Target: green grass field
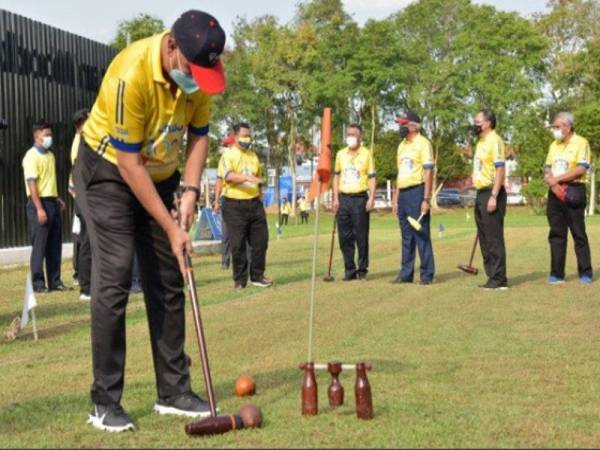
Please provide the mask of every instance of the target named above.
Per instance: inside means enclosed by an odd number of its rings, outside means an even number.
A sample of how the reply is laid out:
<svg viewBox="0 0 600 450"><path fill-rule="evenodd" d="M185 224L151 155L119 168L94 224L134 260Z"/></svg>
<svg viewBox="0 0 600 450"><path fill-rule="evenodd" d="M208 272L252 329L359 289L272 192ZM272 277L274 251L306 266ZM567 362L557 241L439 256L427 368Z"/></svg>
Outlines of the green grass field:
<svg viewBox="0 0 600 450"><path fill-rule="evenodd" d="M400 244L397 223L390 213L372 215L370 282L322 282L331 230L331 216L326 214L321 227L315 337L315 360L372 361L375 367L369 374L376 415L374 421L357 421L354 411L354 373L343 373L341 378L346 390L346 404L339 410L330 410L326 396L329 375L319 375L320 415L308 419L300 415L301 362L306 360L313 218L309 226L289 225L280 239L271 238L267 273L277 284L271 289L248 288L241 293L233 292L230 272L221 272L219 256L194 258L217 397L221 411L235 413L243 403L253 402L263 409L264 427L210 438L190 439L182 432L186 419L160 417L151 412L156 395L143 296L131 297L127 319L128 354L123 404L136 422L137 432L115 435L99 432L86 425L91 377L89 306L78 300L76 292L39 295L37 313L41 341L33 342L30 327L16 341L0 343L0 447L597 447L600 443L600 316L598 282L587 288L578 284L572 242L569 246L566 286L545 285L549 264L546 220L524 209L509 208L506 232L510 291L484 292L477 288L485 276L474 277L457 272L456 264L467 262L474 234L474 223L460 210L434 216L434 247L438 281L432 286L398 286L389 284L399 270ZM26 268L0 271L0 324L4 329L21 310ZM257 379L257 395L250 400L237 398L232 391L235 378L245 371ZM205 396L191 319L188 314L188 353L193 357L193 389ZM599 255L600 217L587 220L593 256ZM339 281L343 271L340 252L335 248L335 273ZM71 263L63 265L64 281L71 281ZM438 237L437 224L445 224L445 236ZM474 263L482 269L479 253Z"/></svg>

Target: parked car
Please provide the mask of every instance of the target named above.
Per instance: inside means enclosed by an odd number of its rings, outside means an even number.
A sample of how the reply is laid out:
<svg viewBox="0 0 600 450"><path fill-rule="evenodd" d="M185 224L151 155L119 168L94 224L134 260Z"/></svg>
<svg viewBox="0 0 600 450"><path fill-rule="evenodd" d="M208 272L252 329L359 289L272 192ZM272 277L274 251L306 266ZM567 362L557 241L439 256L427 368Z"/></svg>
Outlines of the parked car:
<svg viewBox="0 0 600 450"><path fill-rule="evenodd" d="M381 194L376 194L375 197L374 204L374 208L377 209L384 209L389 207L389 205L387 201L385 196Z"/></svg>
<svg viewBox="0 0 600 450"><path fill-rule="evenodd" d="M522 205L526 204L525 198L519 193L512 193L512 192L507 194L507 204L510 205Z"/></svg>
<svg viewBox="0 0 600 450"><path fill-rule="evenodd" d="M472 207L475 205L475 201L477 193L477 189L473 187L469 187L462 190L461 195L461 203L463 207Z"/></svg>
<svg viewBox="0 0 600 450"><path fill-rule="evenodd" d="M459 189L451 188L443 189L438 193L436 198L437 200L437 204L441 206L452 206L461 204L461 195Z"/></svg>

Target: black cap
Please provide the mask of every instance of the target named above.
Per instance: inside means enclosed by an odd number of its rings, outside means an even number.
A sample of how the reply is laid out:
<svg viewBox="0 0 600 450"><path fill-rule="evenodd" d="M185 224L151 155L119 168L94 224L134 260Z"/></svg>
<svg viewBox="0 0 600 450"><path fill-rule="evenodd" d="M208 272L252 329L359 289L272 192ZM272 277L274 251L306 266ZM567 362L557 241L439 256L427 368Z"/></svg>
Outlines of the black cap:
<svg viewBox="0 0 600 450"><path fill-rule="evenodd" d="M221 93L225 88L225 78L220 56L224 50L226 38L225 33L216 18L209 14L198 10L189 10L181 15L175 22L172 28L172 34L179 49L191 65L191 72L200 89L210 94Z"/></svg>
<svg viewBox="0 0 600 450"><path fill-rule="evenodd" d="M413 123L421 123L421 119L417 114L412 111L406 111L398 116L395 121L401 125L405 125L412 122Z"/></svg>

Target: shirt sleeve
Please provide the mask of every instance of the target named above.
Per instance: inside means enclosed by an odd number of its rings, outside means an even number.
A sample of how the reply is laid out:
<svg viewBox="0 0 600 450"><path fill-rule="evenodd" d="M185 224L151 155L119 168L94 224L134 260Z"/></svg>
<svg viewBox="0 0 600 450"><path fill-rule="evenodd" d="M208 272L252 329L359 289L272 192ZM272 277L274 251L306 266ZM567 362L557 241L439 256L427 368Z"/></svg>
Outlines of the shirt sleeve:
<svg viewBox="0 0 600 450"><path fill-rule="evenodd" d="M109 137L111 145L119 151L136 153L141 151L143 145L145 130L145 104L144 95L142 91L135 82L119 78L115 78L108 81L106 94L107 118L109 122Z"/></svg>
<svg viewBox="0 0 600 450"><path fill-rule="evenodd" d="M39 172L38 167L36 163L36 158L29 156L32 154L27 153L23 160L23 164L24 174L26 180L37 180L39 176Z"/></svg>
<svg viewBox="0 0 600 450"><path fill-rule="evenodd" d="M423 168L426 169L433 169L434 167L433 149L432 145L430 141L426 141L421 150L422 152L421 156L423 163Z"/></svg>
<svg viewBox="0 0 600 450"><path fill-rule="evenodd" d="M188 126L188 131L195 135L200 136L204 136L208 134L209 130L209 122L211 106L212 101L210 96L203 95L202 99L198 101L190 123Z"/></svg>
<svg viewBox="0 0 600 450"><path fill-rule="evenodd" d="M579 148L577 154L577 165L589 169L590 167L590 146L588 141L586 139Z"/></svg>
<svg viewBox="0 0 600 450"><path fill-rule="evenodd" d="M374 162L374 160L372 152L369 151L368 166L368 177L371 178L375 178L376 176L376 172Z"/></svg>
<svg viewBox="0 0 600 450"><path fill-rule="evenodd" d="M505 146L501 139L499 137L494 145L495 145L494 152L494 163L496 168L503 167L505 166Z"/></svg>
<svg viewBox="0 0 600 450"><path fill-rule="evenodd" d="M224 174L224 169L223 156L221 156L221 157L218 164L217 171L217 178L220 179L224 179L225 173Z"/></svg>

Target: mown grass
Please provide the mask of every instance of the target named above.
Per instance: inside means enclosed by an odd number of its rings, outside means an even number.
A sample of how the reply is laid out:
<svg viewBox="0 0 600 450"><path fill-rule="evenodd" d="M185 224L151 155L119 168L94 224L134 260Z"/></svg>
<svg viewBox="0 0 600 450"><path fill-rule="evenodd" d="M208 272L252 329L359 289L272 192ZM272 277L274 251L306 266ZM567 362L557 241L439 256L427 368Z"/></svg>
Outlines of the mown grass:
<svg viewBox="0 0 600 450"><path fill-rule="evenodd" d="M483 292L476 287L484 278L465 275L456 270L456 264L467 261L474 234L473 219L460 210L434 216L434 245L438 282L429 287L390 285L399 268L399 231L391 214L376 213L372 217L370 282L339 282L343 270L339 250L335 254L336 283L322 283L331 231L331 216L324 213L321 229L315 331L315 360L372 361L375 367L370 375L376 415L374 421L358 421L354 415L353 373L341 374L346 391L346 406L332 412L325 399L329 376L319 374L320 415L308 419L300 415L301 372L297 367L307 356L307 332L313 226L298 225L285 226L283 236L271 239L268 257L268 273L277 283L271 290L249 288L240 293L233 291L230 273L221 271L218 256L194 258L217 398L222 412L234 412L249 401L263 408L264 428L193 440L182 432L186 420L156 416L151 409L156 396L144 301L138 294L130 299L127 320L128 355L123 403L136 422L138 431L114 436L92 430L85 422L90 403L88 392L91 381L89 306L77 300L76 292L39 295L37 312L41 341L33 342L29 329L15 341L0 344L0 447L596 447L600 442L600 343L598 283L584 288L577 281L572 243L568 255L568 284L556 287L545 285L549 262L546 221L524 209L511 208L507 217L508 272L511 289L506 292ZM0 324L3 328L20 312L26 268L0 271ZM236 398L232 383L241 372L251 373L257 381L258 394L250 400ZM194 360L192 371L194 389L203 394L204 388L189 315L187 350ZM594 257L600 240L600 218L587 220ZM71 279L70 263L63 266L65 282ZM446 227L443 238L437 232L440 222ZM479 253L474 263L482 269Z"/></svg>

